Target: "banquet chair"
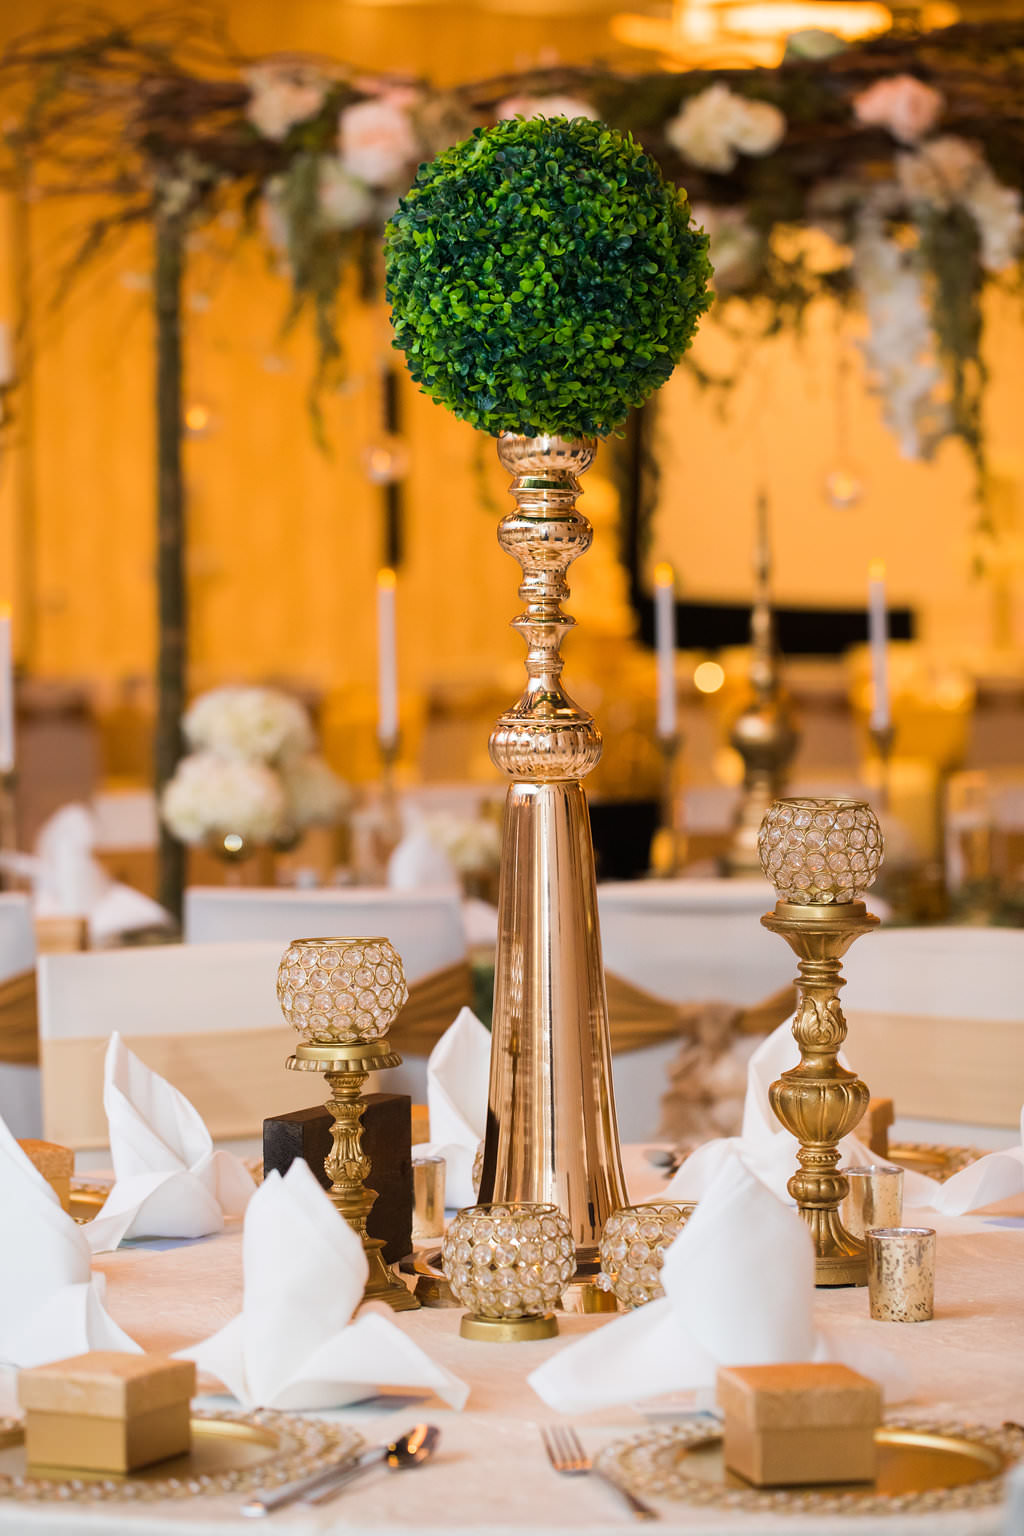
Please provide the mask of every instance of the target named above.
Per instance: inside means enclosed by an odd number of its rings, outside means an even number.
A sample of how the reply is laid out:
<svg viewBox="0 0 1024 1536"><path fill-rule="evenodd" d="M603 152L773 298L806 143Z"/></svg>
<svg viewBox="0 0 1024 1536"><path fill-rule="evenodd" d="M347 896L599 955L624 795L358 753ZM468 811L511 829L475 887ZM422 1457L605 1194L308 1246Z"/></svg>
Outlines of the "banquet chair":
<svg viewBox="0 0 1024 1536"><path fill-rule="evenodd" d="M3 893L0 897L0 1115L16 1137L40 1137L42 1130L36 1008L36 949L30 900L25 894Z"/></svg>
<svg viewBox="0 0 1024 1536"><path fill-rule="evenodd" d="M845 1054L874 1094L893 1098L896 1113L893 1135L910 1140L971 1141L992 1145L1017 1142L1024 1091L1024 930L995 928L935 927L887 929L861 939L844 962L848 983L842 998L850 1030Z"/></svg>

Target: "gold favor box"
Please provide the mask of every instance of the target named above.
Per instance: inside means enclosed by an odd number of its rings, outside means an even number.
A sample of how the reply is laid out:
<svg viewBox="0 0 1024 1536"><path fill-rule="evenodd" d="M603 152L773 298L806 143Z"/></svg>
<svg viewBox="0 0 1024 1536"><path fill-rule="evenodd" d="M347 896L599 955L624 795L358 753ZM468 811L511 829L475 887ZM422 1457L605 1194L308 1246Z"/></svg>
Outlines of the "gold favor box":
<svg viewBox="0 0 1024 1536"><path fill-rule="evenodd" d="M882 1397L880 1386L843 1365L810 1363L724 1368L718 1374L717 1395L724 1418L724 1458L726 1467L757 1487L871 1481L876 1477L877 1457L874 1433L881 1423Z"/></svg>
<svg viewBox="0 0 1024 1536"><path fill-rule="evenodd" d="M19 1400L26 1413L25 1435L26 1455L30 1468L70 1468L123 1474L189 1451L191 1438L189 1404L195 1390L196 1364L160 1356L98 1351L18 1372Z"/></svg>
<svg viewBox="0 0 1024 1536"><path fill-rule="evenodd" d="M23 1139L17 1143L42 1176L56 1192L64 1210L68 1212L70 1204L70 1183L74 1165L74 1152L58 1144L35 1139Z"/></svg>

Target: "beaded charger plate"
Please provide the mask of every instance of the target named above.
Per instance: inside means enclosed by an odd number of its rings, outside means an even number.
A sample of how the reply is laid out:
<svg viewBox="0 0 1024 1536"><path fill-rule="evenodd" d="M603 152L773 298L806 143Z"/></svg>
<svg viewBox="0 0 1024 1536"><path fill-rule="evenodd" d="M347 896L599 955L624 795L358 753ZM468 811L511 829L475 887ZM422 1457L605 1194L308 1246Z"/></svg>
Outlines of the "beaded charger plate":
<svg viewBox="0 0 1024 1536"><path fill-rule="evenodd" d="M1024 1454L1024 1441L1016 1431L953 1423L890 1420L875 1433L880 1455L877 1480L868 1484L811 1485L764 1489L755 1487L724 1468L722 1436L708 1433L707 1426L696 1423L649 1431L605 1448L598 1460L599 1469L636 1493L675 1498L694 1504L761 1512L868 1514L930 1511L976 1507L998 1502L1003 1492L1003 1474L1009 1464Z"/></svg>
<svg viewBox="0 0 1024 1536"><path fill-rule="evenodd" d="M896 1143L889 1149L888 1159L909 1171L926 1175L940 1182L944 1182L987 1154L979 1148L921 1143Z"/></svg>
<svg viewBox="0 0 1024 1536"><path fill-rule="evenodd" d="M190 1452L125 1475L26 1466L22 1421L0 1418L0 1497L24 1501L92 1504L106 1500L151 1501L270 1489L328 1468L360 1449L363 1438L345 1426L264 1410L247 1413L210 1413L192 1410L192 1446Z"/></svg>

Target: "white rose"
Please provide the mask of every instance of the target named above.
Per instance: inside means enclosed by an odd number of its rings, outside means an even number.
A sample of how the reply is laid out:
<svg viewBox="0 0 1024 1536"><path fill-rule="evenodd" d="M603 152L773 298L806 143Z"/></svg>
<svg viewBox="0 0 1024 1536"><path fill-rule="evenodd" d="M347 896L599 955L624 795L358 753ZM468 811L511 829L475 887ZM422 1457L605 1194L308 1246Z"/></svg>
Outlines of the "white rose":
<svg viewBox="0 0 1024 1536"><path fill-rule="evenodd" d="M709 254L714 270L714 286L719 295L742 287L756 276L759 239L757 232L748 223L743 209L736 207L719 207L709 204L694 204L692 210L694 222L703 227L709 238Z"/></svg>
<svg viewBox="0 0 1024 1536"><path fill-rule="evenodd" d="M930 140L914 153L897 155L897 174L902 189L911 200L929 202L941 209L949 208L962 197L984 164L977 147L960 138L950 135Z"/></svg>
<svg viewBox="0 0 1024 1536"><path fill-rule="evenodd" d="M252 842L268 842L284 823L286 807L284 793L275 771L260 762L224 757L213 752L205 751L186 756L179 762L174 776L165 787L161 803L162 818L174 836L186 843L198 843L215 834L235 833Z"/></svg>
<svg viewBox="0 0 1024 1536"><path fill-rule="evenodd" d="M373 187L388 186L401 180L418 157L419 148L406 107L398 96L384 96L353 104L342 112L339 126L341 159L346 170L361 181Z"/></svg>
<svg viewBox="0 0 1024 1536"><path fill-rule="evenodd" d="M315 116L322 106L330 85L330 81L318 71L305 64L280 60L253 66L243 72L243 78L250 88L250 96L245 108L247 118L262 136L275 141L283 140L292 126Z"/></svg>
<svg viewBox="0 0 1024 1536"><path fill-rule="evenodd" d="M1024 219L1020 191L999 182L986 168L984 175L979 178L964 198L964 204L976 222L981 243L980 260L985 270L998 273L1012 266L1020 258L1024 231Z"/></svg>
<svg viewBox="0 0 1024 1536"><path fill-rule="evenodd" d="M728 172L736 165L737 152L761 157L778 147L785 135L786 123L784 115L771 103L749 100L720 83L709 87L686 101L675 118L666 125L665 133L668 142L693 164L718 172Z"/></svg>
<svg viewBox="0 0 1024 1536"><path fill-rule="evenodd" d="M234 758L253 758L267 761L308 751L314 743L308 713L298 701L276 690L261 688L227 688L211 690L195 700L183 719L184 732L191 745Z"/></svg>
<svg viewBox="0 0 1024 1536"><path fill-rule="evenodd" d="M498 104L495 110L495 121L511 119L521 116L527 119L538 117L547 118L565 118L570 121L576 118L597 119L597 115L588 102L566 95L553 94L540 96L520 96L507 98Z"/></svg>
<svg viewBox="0 0 1024 1536"><path fill-rule="evenodd" d="M342 230L354 228L369 219L373 209L373 199L365 183L357 179L338 159L325 156L320 158L318 170L318 196L320 217L325 227Z"/></svg>
<svg viewBox="0 0 1024 1536"><path fill-rule="evenodd" d="M280 777L287 803L287 816L293 826L298 829L317 824L329 825L337 821L351 804L351 793L348 787L330 768L323 758L314 754L305 754L285 761L280 768Z"/></svg>
<svg viewBox="0 0 1024 1536"><path fill-rule="evenodd" d="M782 112L770 103L739 98L743 107L734 108L731 131L731 140L736 149L748 156L763 156L773 152L781 143L786 133L786 121Z"/></svg>

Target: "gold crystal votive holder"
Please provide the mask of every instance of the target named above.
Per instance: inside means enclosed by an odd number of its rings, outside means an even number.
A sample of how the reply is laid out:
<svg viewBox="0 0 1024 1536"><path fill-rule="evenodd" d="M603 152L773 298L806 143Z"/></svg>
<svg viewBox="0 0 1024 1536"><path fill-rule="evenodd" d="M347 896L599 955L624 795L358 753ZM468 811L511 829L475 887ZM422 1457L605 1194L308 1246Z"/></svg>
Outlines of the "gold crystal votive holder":
<svg viewBox="0 0 1024 1536"><path fill-rule="evenodd" d="M277 996L285 1018L300 1034L300 1043L285 1064L291 1070L322 1072L332 1094L326 1105L333 1118L332 1147L323 1167L331 1181L329 1197L362 1241L369 1271L363 1299L383 1300L395 1310L417 1309L420 1304L383 1261L383 1241L367 1236L367 1219L378 1193L364 1184L372 1166L362 1147L362 1089L371 1072L400 1065L403 1058L388 1045L387 1036L408 996L401 958L387 938L328 937L293 940L284 954L277 976Z"/></svg>
<svg viewBox="0 0 1024 1536"><path fill-rule="evenodd" d="M846 1230L854 1237L863 1239L868 1231L874 1228L897 1228L902 1221L904 1169L893 1166L869 1165L841 1169L848 1182L848 1192L842 1204L841 1215Z"/></svg>
<svg viewBox="0 0 1024 1536"><path fill-rule="evenodd" d="M771 1085L768 1098L779 1121L799 1141L798 1168L787 1186L811 1232L815 1255L815 1283L820 1286L863 1285L868 1281L865 1243L844 1227L839 1208L849 1192L846 1175L839 1171L839 1143L861 1120L870 1099L867 1085L837 1061L848 1030L838 995L844 983L840 961L856 938L879 924L860 898L875 880L883 855L882 835L873 811L866 803L843 798L775 800L762 820L758 841L762 868L778 894L774 910L761 918L762 925L784 937L798 957L797 1004L792 1033L800 1049L800 1063Z"/></svg>
<svg viewBox="0 0 1024 1536"><path fill-rule="evenodd" d="M553 1204L495 1203L472 1206L459 1211L447 1229L442 1248L442 1267L456 1298L469 1309L459 1329L464 1338L502 1342L543 1339L557 1334L558 1328L553 1312L575 1270L575 1250L569 1219Z"/></svg>
<svg viewBox="0 0 1024 1536"><path fill-rule="evenodd" d="M868 1258L868 1284L870 1315L873 1320L913 1323L931 1320L934 1314L934 1295L936 1236L934 1229L903 1227L869 1230L866 1237Z"/></svg>
<svg viewBox="0 0 1024 1536"><path fill-rule="evenodd" d="M624 1207L613 1213L606 1222L600 1244L601 1271L596 1283L600 1289L612 1292L626 1308L636 1308L663 1295L664 1291L659 1277L665 1254L696 1208L696 1203L666 1202L652 1203Z"/></svg>

